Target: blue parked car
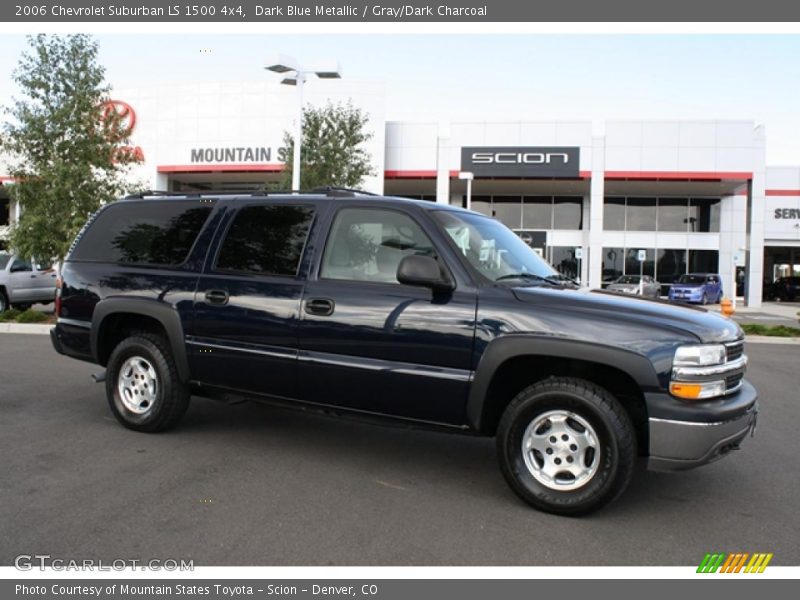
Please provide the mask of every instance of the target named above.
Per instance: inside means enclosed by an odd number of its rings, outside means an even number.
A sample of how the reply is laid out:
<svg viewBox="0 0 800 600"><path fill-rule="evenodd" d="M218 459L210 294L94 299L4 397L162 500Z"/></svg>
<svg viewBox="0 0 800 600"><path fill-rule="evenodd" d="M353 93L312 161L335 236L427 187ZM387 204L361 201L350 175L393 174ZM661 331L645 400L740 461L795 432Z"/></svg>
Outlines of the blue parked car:
<svg viewBox="0 0 800 600"><path fill-rule="evenodd" d="M675 300L692 303L708 304L709 302L714 303L719 303L723 297L723 292L720 274L698 273L683 274L678 280L670 286L669 293L669 300Z"/></svg>

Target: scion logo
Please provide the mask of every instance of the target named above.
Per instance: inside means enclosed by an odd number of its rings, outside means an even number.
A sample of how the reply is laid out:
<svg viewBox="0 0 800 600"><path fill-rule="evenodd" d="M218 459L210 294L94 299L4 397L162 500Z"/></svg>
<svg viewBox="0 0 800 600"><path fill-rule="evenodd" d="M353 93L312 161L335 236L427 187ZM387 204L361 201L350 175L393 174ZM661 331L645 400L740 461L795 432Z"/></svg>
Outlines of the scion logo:
<svg viewBox="0 0 800 600"><path fill-rule="evenodd" d="M550 164L558 160L562 164L567 164L569 161L569 155L565 153L519 152L521 153L507 152L499 152L495 153L487 152L477 152L472 154L472 164Z"/></svg>
<svg viewBox="0 0 800 600"><path fill-rule="evenodd" d="M514 177L537 178L579 178L579 166L580 148L576 147L463 147L461 155L461 170L471 172L477 177Z"/></svg>

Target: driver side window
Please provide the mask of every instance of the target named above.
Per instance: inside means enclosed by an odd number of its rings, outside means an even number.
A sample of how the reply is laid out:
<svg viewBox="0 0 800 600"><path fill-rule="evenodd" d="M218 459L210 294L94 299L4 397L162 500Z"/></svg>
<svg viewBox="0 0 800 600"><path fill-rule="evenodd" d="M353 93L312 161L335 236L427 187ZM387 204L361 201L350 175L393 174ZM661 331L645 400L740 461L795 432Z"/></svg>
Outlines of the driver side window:
<svg viewBox="0 0 800 600"><path fill-rule="evenodd" d="M10 268L10 272L28 272L32 271L32 267L30 262L26 260L16 257Z"/></svg>
<svg viewBox="0 0 800 600"><path fill-rule="evenodd" d="M396 273L401 260L408 255L418 255L435 256L431 241L418 225L408 216L399 212L380 209L365 209L347 208L339 211L335 219L325 248L320 275L324 279L351 280L398 284Z"/></svg>

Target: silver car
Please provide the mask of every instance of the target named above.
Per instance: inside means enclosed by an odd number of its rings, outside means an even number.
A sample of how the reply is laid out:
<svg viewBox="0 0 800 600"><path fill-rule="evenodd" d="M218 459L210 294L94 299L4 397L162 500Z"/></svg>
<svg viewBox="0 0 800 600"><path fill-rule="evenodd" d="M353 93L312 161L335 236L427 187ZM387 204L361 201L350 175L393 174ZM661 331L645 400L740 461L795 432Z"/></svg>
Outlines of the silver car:
<svg viewBox="0 0 800 600"><path fill-rule="evenodd" d="M34 261L24 259L4 252L0 252L0 312L7 310L11 306L21 309L29 308L33 303L49 303L54 300L56 289L56 273L49 264L38 264Z"/></svg>
<svg viewBox="0 0 800 600"><path fill-rule="evenodd" d="M606 288L608 291L632 295L640 295L651 298L660 298L661 294L661 284L653 279L653 277L646 275L641 277L638 275L623 275L618 278Z"/></svg>

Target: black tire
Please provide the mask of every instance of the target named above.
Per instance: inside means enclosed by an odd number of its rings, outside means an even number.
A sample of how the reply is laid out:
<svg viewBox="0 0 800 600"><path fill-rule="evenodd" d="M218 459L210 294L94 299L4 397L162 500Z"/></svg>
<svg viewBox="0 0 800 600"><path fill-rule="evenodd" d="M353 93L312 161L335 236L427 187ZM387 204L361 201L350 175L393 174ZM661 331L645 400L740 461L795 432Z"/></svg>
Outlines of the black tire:
<svg viewBox="0 0 800 600"><path fill-rule="evenodd" d="M168 344L161 336L145 333L136 333L119 343L112 352L107 365L106 390L108 402L113 414L123 426L138 431L152 433L166 430L175 426L180 420L188 408L190 397L188 386L181 382ZM120 391L121 370L131 358L135 363L136 357L145 361L141 363L151 366L156 378L150 384L156 389L152 402L147 403L145 408L139 407L143 412L134 412L127 406Z"/></svg>
<svg viewBox="0 0 800 600"><path fill-rule="evenodd" d="M0 313L4 312L9 309L9 305L8 300L3 290L0 290Z"/></svg>
<svg viewBox="0 0 800 600"><path fill-rule="evenodd" d="M520 392L507 407L498 426L497 448L501 471L509 485L519 497L539 510L562 515L577 516L595 511L617 498L626 488L631 480L637 455L635 431L628 415L620 404L604 389L588 381L567 377L553 377L532 385ZM575 489L556 489L557 482L547 486L537 478L527 464L523 444L527 428L551 411L562 411L579 417L589 424L596 436L599 454L593 454L596 469L588 480Z"/></svg>
<svg viewBox="0 0 800 600"><path fill-rule="evenodd" d="M708 296L706 292L704 292L702 297L701 304L703 305L707 305L708 303Z"/></svg>

